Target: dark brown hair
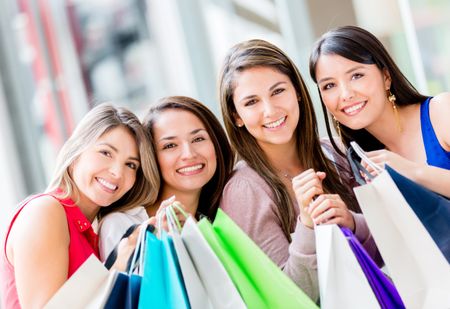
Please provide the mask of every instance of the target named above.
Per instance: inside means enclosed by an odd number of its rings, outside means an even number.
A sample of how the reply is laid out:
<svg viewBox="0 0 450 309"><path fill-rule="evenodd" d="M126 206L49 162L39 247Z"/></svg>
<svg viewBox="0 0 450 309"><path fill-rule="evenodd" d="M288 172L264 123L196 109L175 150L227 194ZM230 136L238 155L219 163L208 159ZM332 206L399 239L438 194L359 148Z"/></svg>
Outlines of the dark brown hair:
<svg viewBox="0 0 450 309"><path fill-rule="evenodd" d="M144 119L143 123L144 127L149 135L150 140L154 148L156 147L153 137L153 126L159 114L164 111L170 109L177 109L189 112L198 117L205 126L214 146L217 162L217 168L211 180L202 188L197 212L205 215L213 220L218 209L223 189L232 171L234 164L234 154L228 141L225 131L216 117L207 107L198 101L192 98L183 96L171 96L160 99L156 105L151 107ZM162 185L159 191L158 198L162 192Z"/></svg>
<svg viewBox="0 0 450 309"><path fill-rule="evenodd" d="M321 55L338 55L350 60L360 63L367 64L374 64L381 70L387 70L391 78L391 87L390 91L396 96L396 104L400 106L414 104L424 101L427 97L419 93L402 73L380 41L371 33L361 28L354 26L344 26L336 28L325 33L315 44L309 60L309 68L312 79L317 83L316 74L316 69L317 63ZM350 141L356 141L364 150L368 151L385 148L383 144L365 129L353 130L341 124L339 124L343 143L347 149ZM342 152L333 140L327 111L321 96L322 108L324 112L327 131L334 148L343 156Z"/></svg>

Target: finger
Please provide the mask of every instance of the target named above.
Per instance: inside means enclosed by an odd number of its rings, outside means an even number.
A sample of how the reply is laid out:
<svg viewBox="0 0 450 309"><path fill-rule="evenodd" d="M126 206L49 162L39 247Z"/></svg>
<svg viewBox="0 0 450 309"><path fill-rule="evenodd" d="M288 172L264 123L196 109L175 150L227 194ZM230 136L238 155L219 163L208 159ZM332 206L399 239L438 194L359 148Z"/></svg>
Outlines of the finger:
<svg viewBox="0 0 450 309"><path fill-rule="evenodd" d="M326 175L326 174L327 173L323 172L317 171L319 172L316 172L317 177L322 181L324 178L325 180Z"/></svg>
<svg viewBox="0 0 450 309"><path fill-rule="evenodd" d="M335 218L339 217L340 210L337 208L336 208L332 207L334 208L329 208L318 216L314 218L313 216L312 218L315 224L322 224L326 223L332 219Z"/></svg>
<svg viewBox="0 0 450 309"><path fill-rule="evenodd" d="M294 191L298 191L299 193L304 192L308 190L313 187L317 187L318 189L322 190L322 183L320 179L318 179L315 175L315 177L310 179L309 181L302 184L298 183L293 183L293 187Z"/></svg>
<svg viewBox="0 0 450 309"><path fill-rule="evenodd" d="M317 177L314 170L313 169L309 169L294 177L292 180L293 183L297 183L301 185L302 185L307 182L316 177Z"/></svg>

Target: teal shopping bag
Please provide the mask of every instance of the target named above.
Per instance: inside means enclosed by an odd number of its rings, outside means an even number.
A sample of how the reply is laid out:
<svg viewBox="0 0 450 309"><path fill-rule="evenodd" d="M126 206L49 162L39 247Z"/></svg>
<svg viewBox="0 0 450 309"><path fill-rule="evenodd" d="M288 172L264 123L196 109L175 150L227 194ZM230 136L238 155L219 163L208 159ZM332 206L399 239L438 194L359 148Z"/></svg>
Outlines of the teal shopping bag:
<svg viewBox="0 0 450 309"><path fill-rule="evenodd" d="M317 309L318 307L291 279L287 277L269 257L223 212L220 208L212 225L207 219L202 219L198 225L202 233L211 247L223 264L240 293L244 301L249 308L312 308Z"/></svg>
<svg viewBox="0 0 450 309"><path fill-rule="evenodd" d="M139 300L139 308L175 308L179 309L190 308L189 302L175 251L172 239L166 232L162 231L160 240L153 234L147 231L146 240L146 246L144 254L144 268Z"/></svg>

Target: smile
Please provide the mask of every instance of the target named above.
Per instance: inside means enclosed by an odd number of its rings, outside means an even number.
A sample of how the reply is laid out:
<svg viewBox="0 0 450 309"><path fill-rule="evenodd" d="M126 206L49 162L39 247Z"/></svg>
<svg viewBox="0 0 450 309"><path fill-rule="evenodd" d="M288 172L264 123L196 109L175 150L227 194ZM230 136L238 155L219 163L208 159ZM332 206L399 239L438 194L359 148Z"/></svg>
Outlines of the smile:
<svg viewBox="0 0 450 309"><path fill-rule="evenodd" d="M345 114L350 115L354 115L356 114L366 105L367 101L366 101L346 107L342 109Z"/></svg>
<svg viewBox="0 0 450 309"><path fill-rule="evenodd" d="M118 189L118 186L111 183L102 178L96 178L99 183L104 187L109 190L114 191Z"/></svg>
<svg viewBox="0 0 450 309"><path fill-rule="evenodd" d="M194 173L202 169L206 165L202 164L197 164L190 166L181 168L176 170L178 172L176 173L185 174L196 174Z"/></svg>
<svg viewBox="0 0 450 309"><path fill-rule="evenodd" d="M271 129L276 128L282 125L285 121L287 117L288 116L285 116L273 122L268 123L263 125L264 127L269 128Z"/></svg>

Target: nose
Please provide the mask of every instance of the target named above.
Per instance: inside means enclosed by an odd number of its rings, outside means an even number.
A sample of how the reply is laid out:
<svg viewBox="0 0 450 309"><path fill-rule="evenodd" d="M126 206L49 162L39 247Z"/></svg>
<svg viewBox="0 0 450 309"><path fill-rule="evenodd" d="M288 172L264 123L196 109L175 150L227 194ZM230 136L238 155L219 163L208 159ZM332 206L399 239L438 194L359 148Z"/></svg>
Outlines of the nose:
<svg viewBox="0 0 450 309"><path fill-rule="evenodd" d="M276 107L273 102L269 99L265 99L263 102L264 114L264 116L269 117L270 117L275 114L277 108Z"/></svg>
<svg viewBox="0 0 450 309"><path fill-rule="evenodd" d="M116 162L112 164L111 165L109 170L112 176L116 178L120 178L122 176L123 172L123 168L124 168L123 164L119 163L120 162Z"/></svg>
<svg viewBox="0 0 450 309"><path fill-rule="evenodd" d="M341 87L341 98L345 101L349 101L354 98L354 92L350 84L346 83L342 83L340 89Z"/></svg>
<svg viewBox="0 0 450 309"><path fill-rule="evenodd" d="M189 159L195 157L195 151L192 144L188 142L184 143L183 143L182 147L181 158L184 159Z"/></svg>

